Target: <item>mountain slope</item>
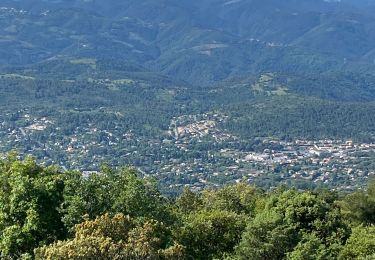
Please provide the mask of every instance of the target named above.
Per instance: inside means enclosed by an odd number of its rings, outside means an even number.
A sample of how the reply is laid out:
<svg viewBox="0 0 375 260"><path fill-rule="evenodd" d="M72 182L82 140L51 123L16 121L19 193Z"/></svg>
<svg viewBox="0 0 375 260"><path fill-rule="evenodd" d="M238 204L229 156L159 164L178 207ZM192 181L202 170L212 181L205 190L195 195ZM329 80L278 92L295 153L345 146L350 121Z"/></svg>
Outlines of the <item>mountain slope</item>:
<svg viewBox="0 0 375 260"><path fill-rule="evenodd" d="M266 71L294 72L336 70L344 69L374 73L372 44L375 39L375 18L362 9L353 7L344 3L309 0L298 1L290 0L281 2L273 0L235 1L205 0L199 2L166 0L150 1L73 1L6 1L0 11L0 37L1 55L0 64L14 64L23 65L42 61L60 55L96 58L117 58L133 62L172 77L192 83L209 84L236 76Z"/></svg>

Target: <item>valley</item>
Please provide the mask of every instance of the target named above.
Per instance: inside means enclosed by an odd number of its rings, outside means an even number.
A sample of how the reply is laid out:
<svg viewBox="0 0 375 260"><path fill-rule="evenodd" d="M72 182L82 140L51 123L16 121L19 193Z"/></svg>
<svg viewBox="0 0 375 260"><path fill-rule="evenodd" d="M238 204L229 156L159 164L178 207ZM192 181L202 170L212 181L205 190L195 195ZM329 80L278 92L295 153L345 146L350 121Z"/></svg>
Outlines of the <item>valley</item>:
<svg viewBox="0 0 375 260"><path fill-rule="evenodd" d="M31 1L26 4L9 0L0 5L0 150L4 154L15 149L21 157L31 154L44 165L57 165L63 169L96 172L106 163L115 167L134 165L143 175L157 178L162 191L174 196L187 187L197 190L245 180L270 190L281 184L304 188L327 187L340 190L351 190L364 187L374 173L373 163L375 136L375 71L373 49L375 20L369 11L374 7L370 3L356 4L349 1L331 2L314 0L278 2L274 0L260 1L237 1L205 0L199 4L189 1L128 1L119 3L99 1ZM350 139L352 146L345 145Z"/></svg>
<svg viewBox="0 0 375 260"><path fill-rule="evenodd" d="M212 113L177 117L171 120L168 130L156 137L145 137L132 130L124 132L121 123L121 115L116 119L112 118L110 127L98 127L93 123L82 124L66 134L56 122L45 117L35 117L26 111L20 111L17 127L3 122L0 128L0 147L3 152L18 148L21 154L33 154L45 165L58 164L64 170L79 170L86 173L96 172L104 162L114 166L133 164L143 175L154 177L162 183L162 190L172 195L181 192L185 186L197 191L207 187L218 187L226 183L235 183L245 180L271 190L281 184L291 185L303 189L307 188L328 187L340 190L352 190L363 187L375 173L375 144L332 139L314 140L299 139L288 141L270 138L254 138L249 140L233 135L218 126L228 118L224 115Z"/></svg>

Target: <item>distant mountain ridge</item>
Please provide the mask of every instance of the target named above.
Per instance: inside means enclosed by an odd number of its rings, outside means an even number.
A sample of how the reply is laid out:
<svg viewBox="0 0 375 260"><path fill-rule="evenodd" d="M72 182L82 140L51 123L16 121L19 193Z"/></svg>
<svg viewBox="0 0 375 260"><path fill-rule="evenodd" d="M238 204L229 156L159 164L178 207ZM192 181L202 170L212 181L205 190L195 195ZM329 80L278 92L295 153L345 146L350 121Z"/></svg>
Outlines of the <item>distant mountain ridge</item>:
<svg viewBox="0 0 375 260"><path fill-rule="evenodd" d="M293 72L350 71L375 73L375 46L375 17L371 15L371 1L363 1L363 5L349 1L331 2L316 0L290 0L282 1L270 0L236 1L207 0L199 1L176 0L114 1L95 0L89 1L29 1L3 1L0 8L0 65L22 65L39 62L58 56L71 56L91 58L118 58L146 67L150 70L194 84L210 84L234 77L268 71Z"/></svg>

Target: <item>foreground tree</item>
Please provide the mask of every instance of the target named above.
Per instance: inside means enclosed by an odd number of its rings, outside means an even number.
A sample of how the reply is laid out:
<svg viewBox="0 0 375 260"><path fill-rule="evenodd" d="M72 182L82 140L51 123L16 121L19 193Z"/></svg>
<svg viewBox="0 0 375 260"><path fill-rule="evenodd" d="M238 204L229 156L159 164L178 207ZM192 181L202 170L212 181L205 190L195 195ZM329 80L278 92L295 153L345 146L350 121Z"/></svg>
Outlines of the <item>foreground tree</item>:
<svg viewBox="0 0 375 260"><path fill-rule="evenodd" d="M166 228L161 222L149 220L142 225L135 224L130 217L122 214L118 214L112 217L107 214L92 220L88 220L76 226L75 236L72 240L60 241L48 246L45 246L35 250L35 259L46 259L50 260L67 259L77 260L82 259L95 259L99 260L114 259L183 259L184 253L184 248L176 243L169 245L165 235Z"/></svg>
<svg viewBox="0 0 375 260"><path fill-rule="evenodd" d="M75 225L83 222L83 216L87 216L92 219L104 214L109 213L113 214L120 213L133 217L146 219L151 218L166 222L169 222L171 217L165 203L166 202L157 189L155 183L149 180L145 180L138 177L135 169L127 167L116 170L104 166L99 173L93 173L86 177L82 177L82 175L73 175L67 180L64 195L65 200L62 209L64 223L72 232Z"/></svg>
<svg viewBox="0 0 375 260"><path fill-rule="evenodd" d="M347 195L324 191L308 191L300 192L293 189L281 188L271 193L262 193L257 189L244 183L229 185L219 189L209 189L199 193L194 193L187 189L173 202L164 198L157 189L155 183L147 179L139 178L133 168L112 169L104 166L100 172L84 176L79 172L61 172L57 168L39 166L33 159L17 160L14 155L0 161L0 259L202 259L352 259L371 259L375 257L375 230L373 224L375 186L373 182L367 191Z"/></svg>
<svg viewBox="0 0 375 260"><path fill-rule="evenodd" d="M203 191L201 198L203 207L207 210L225 210L231 212L235 212L238 214L245 214L250 217L253 217L255 214L256 202L260 197L261 192L255 187L242 182L239 183L230 185L223 187L219 189L207 190Z"/></svg>
<svg viewBox="0 0 375 260"><path fill-rule="evenodd" d="M263 211L256 216L248 225L243 235L242 240L237 248L235 257L239 259L282 259L288 256L292 259L297 259L309 251L314 252L313 257L316 260L319 255L324 259L335 259L350 233L350 229L341 218L339 209L329 200L328 201L318 195L311 192L306 192L300 193L293 190L281 192L270 197Z"/></svg>
<svg viewBox="0 0 375 260"><path fill-rule="evenodd" d="M74 234L74 226L84 221L85 217L89 219L94 219L100 215L122 213L129 215L142 224L153 218L161 222L171 223L172 219L165 202L153 182L139 178L136 171L131 168L125 168L114 170L105 166L100 173L95 173L85 177L79 172L61 172L55 167L45 167L38 165L31 157L21 161L17 159L16 155L12 154L7 159L0 161L0 258L18 258L32 256L33 249L56 241L65 239Z"/></svg>
<svg viewBox="0 0 375 260"><path fill-rule="evenodd" d="M375 224L375 179L370 182L366 191L361 191L355 192L346 196L346 197L342 202L342 212L345 217L351 222L355 225L363 224L366 225Z"/></svg>
<svg viewBox="0 0 375 260"><path fill-rule="evenodd" d="M286 252L290 251L298 241L298 235L294 226L284 223L283 217L281 214L274 211L266 211L254 217L256 218L250 222L242 236L242 240L236 249L234 259L282 259Z"/></svg>
<svg viewBox="0 0 375 260"><path fill-rule="evenodd" d="M355 259L375 259L375 226L366 227L361 226L354 228L352 234L348 240L340 255L340 259L346 259L344 260Z"/></svg>
<svg viewBox="0 0 375 260"><path fill-rule="evenodd" d="M64 175L53 167L39 167L31 157L23 161L17 160L15 155L11 155L6 159L0 162L0 246L1 258L11 258L18 259L32 252L34 248L44 244L47 244L59 239L64 239L67 233L61 218L59 207L63 202L64 180Z"/></svg>
<svg viewBox="0 0 375 260"><path fill-rule="evenodd" d="M240 240L241 235L245 227L245 216L231 212L219 210L215 210L211 211L201 211L190 214L184 220L181 228L179 228L175 231L175 235L180 243L186 247L187 255L192 259L220 259L227 253L232 252L234 247Z"/></svg>

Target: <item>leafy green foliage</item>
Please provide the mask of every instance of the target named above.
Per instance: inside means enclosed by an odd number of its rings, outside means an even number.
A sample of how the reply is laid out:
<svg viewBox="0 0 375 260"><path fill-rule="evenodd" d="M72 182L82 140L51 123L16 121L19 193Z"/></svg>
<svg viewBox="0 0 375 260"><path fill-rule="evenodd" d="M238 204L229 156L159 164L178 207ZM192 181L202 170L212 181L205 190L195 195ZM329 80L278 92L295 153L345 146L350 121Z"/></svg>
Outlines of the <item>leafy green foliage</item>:
<svg viewBox="0 0 375 260"><path fill-rule="evenodd" d="M43 244L50 243L56 240L64 238L66 231L60 217L59 208L64 200L63 194L64 190L63 174L53 167L45 168L37 165L33 159L29 158L24 161L18 161L12 155L1 162L0 169L0 184L1 188L0 195L0 248L1 256L8 256L16 258L20 257L24 253L30 252L36 247Z"/></svg>
<svg viewBox="0 0 375 260"><path fill-rule="evenodd" d="M78 176L69 179L66 184L66 188L64 194L66 201L62 208L64 215L64 221L67 226L71 228L82 221L82 217L86 215L91 219L107 213L113 213L111 214L122 213L133 217L152 218L167 221L169 214L167 208L163 204L163 200L154 183L150 181L139 179L135 170L130 168L123 168L119 170L113 170L107 167L103 167L101 173L93 173L85 178Z"/></svg>
<svg viewBox="0 0 375 260"><path fill-rule="evenodd" d="M36 259L118 259L182 259L183 251L183 247L177 244L165 249L161 249L163 242L159 236L162 234L163 225L155 221L150 221L145 223L141 226L136 226L130 218L118 213L112 218L106 214L91 221L87 220L81 224L77 225L74 238L70 240L58 242L48 246L45 246L36 250Z"/></svg>
<svg viewBox="0 0 375 260"><path fill-rule="evenodd" d="M259 198L260 192L256 187L252 187L244 183L240 183L233 185L228 185L218 190L205 190L202 194L203 207L208 210L224 210L232 212L236 212L238 214L245 214L252 217L255 213L256 202Z"/></svg>
<svg viewBox="0 0 375 260"><path fill-rule="evenodd" d="M348 240L340 255L339 259L372 259L375 255L375 227L371 226L367 227L359 226L353 230L352 234Z"/></svg>
<svg viewBox="0 0 375 260"><path fill-rule="evenodd" d="M128 168L113 170L107 167L103 167L103 172L85 176L78 172L60 172L54 167L44 167L37 165L33 159L29 158L23 161L19 161L14 156L10 156L1 162L1 185L2 189L0 195L0 246L1 256L17 258L26 253L32 253L33 249L65 238L72 232L75 224L79 224L87 218L92 219L107 214L125 213L139 222L145 222L149 219L154 219L168 223L172 220L166 204L152 182L137 178L135 170Z"/></svg>
<svg viewBox="0 0 375 260"><path fill-rule="evenodd" d="M308 191L299 191L282 187L270 193L263 192L255 187L242 182L216 189L211 189L196 193L187 189L174 201L162 197L156 188L155 184L146 178L139 178L137 172L131 168L114 169L104 164L100 172L84 175L79 172L60 171L55 167L47 167L39 165L32 159L18 160L15 155L10 155L0 162L1 191L0 196L0 254L3 259L140 259L365 259L373 257L375 248L374 227L369 214L357 211L363 211L362 205L371 205L373 189L373 182L366 192L343 194L326 190Z"/></svg>
<svg viewBox="0 0 375 260"><path fill-rule="evenodd" d="M242 237L242 239L239 245L236 249L236 259L279 259L283 258L284 254L292 249L297 240L297 234L293 227L288 226L283 223L282 216L275 212L264 212L264 213L257 215L255 219L248 225Z"/></svg>
<svg viewBox="0 0 375 260"><path fill-rule="evenodd" d="M319 259L335 259L327 254L325 245L322 243L320 239L313 234L309 234L302 238L302 239L294 249L291 253L287 253L287 259L293 260L302 259L310 260Z"/></svg>
<svg viewBox="0 0 375 260"><path fill-rule="evenodd" d="M180 243L186 247L187 253L188 256L194 259L211 259L222 258L224 254L232 252L233 248L238 242L240 240L240 236L245 226L244 217L235 213L221 210L214 210L210 211L201 211L188 215L183 221L183 226L177 229L176 237Z"/></svg>
<svg viewBox="0 0 375 260"><path fill-rule="evenodd" d="M265 206L264 210L253 219L249 224L236 251L238 259L284 259L289 251L288 257L292 259L297 259L303 254L307 254L308 250L315 251L316 258L323 257L333 258L337 257L340 249L349 235L350 229L343 220L337 207L317 195L310 192L299 193L292 190L271 196Z"/></svg>
<svg viewBox="0 0 375 260"><path fill-rule="evenodd" d="M360 224L362 223L368 225L375 224L375 179L369 183L367 191L359 191L348 195L342 203L343 213L350 221L356 224Z"/></svg>

